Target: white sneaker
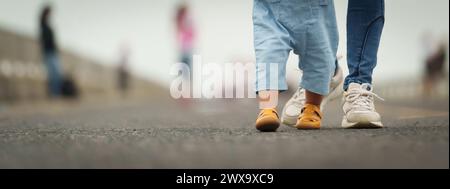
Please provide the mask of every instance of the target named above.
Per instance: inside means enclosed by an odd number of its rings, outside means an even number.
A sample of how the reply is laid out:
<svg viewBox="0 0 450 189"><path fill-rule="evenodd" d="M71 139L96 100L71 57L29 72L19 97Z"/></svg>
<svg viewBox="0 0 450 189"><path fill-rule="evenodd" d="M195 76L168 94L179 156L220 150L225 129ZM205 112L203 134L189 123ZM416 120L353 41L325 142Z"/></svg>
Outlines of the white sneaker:
<svg viewBox="0 0 450 189"><path fill-rule="evenodd" d="M374 104L374 97L384 100L372 92L372 88L370 84L363 84L351 83L348 88L346 92L344 92L343 99L344 103L343 104L344 116L342 122L342 127L347 128L381 128L384 126L381 122L381 116L376 112Z"/></svg>
<svg viewBox="0 0 450 189"><path fill-rule="evenodd" d="M299 87L292 97L288 100L284 107L282 111L282 115L281 120L283 124L290 126L295 127L296 123L297 123L297 119L301 112L300 112L304 105L306 100L305 93L305 89ZM326 96L324 98L321 105L320 110L323 112L326 103L331 101L335 99L341 95L343 91L343 73L342 69L338 66L337 73L333 77L330 83L330 93Z"/></svg>

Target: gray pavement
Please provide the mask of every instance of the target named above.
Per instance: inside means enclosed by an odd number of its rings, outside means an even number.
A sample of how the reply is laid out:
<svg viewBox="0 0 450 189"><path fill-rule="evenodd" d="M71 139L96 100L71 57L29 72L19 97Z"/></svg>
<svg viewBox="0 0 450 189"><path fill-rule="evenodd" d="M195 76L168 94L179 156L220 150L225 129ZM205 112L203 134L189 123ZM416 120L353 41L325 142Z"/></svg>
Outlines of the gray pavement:
<svg viewBox="0 0 450 189"><path fill-rule="evenodd" d="M0 111L0 168L445 168L449 169L449 131L448 98L434 107L424 107L416 103L398 105L391 102L378 103L377 107L384 117L384 122L387 127L383 129L349 130L339 128L342 114L338 102L330 103L325 113L324 128L317 131L301 131L283 126L275 133L262 133L255 130L253 124L257 113L255 100L219 101L215 100L194 102L188 107L166 100L135 101L115 103L68 103L64 102L42 105L15 107L3 107Z"/></svg>

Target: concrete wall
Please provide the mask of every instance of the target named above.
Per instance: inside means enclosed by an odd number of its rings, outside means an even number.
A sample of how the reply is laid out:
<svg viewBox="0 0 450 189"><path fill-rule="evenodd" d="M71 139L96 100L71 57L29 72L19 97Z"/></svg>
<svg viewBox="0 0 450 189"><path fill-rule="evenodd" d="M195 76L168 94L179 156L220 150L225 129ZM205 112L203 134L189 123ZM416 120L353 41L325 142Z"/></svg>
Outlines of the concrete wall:
<svg viewBox="0 0 450 189"><path fill-rule="evenodd" d="M47 96L46 81L46 73L40 52L38 41L36 39L0 29L0 102L8 102L45 100ZM60 52L61 67L65 75L69 75L74 78L80 90L82 97L92 96L105 98L119 95L117 88L117 71L115 67L110 66L106 66L95 61L75 54L63 48ZM132 76L131 81L132 89L129 95L144 94L148 94L155 90L156 86L144 80Z"/></svg>

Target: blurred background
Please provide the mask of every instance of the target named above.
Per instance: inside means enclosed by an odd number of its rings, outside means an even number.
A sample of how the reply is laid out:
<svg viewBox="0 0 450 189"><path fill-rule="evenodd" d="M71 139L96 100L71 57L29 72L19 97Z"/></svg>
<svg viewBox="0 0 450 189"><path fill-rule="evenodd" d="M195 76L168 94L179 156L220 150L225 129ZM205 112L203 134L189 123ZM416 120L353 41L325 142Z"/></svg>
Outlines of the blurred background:
<svg viewBox="0 0 450 189"><path fill-rule="evenodd" d="M275 133L259 133L254 128L254 121L258 112L256 99L172 99L169 88L174 77L169 74L171 66L179 61L191 63L193 54L201 55L203 63L254 63L252 16L252 0L0 0L0 168L305 168L448 168L449 66L448 60L449 0L386 0L386 20L378 56L378 65L374 72L374 91L386 101L377 101L377 110L383 117L385 129L367 130L341 130L342 110L339 99L330 103L324 113L323 128L319 131L299 131L283 126ZM344 56L339 63L346 73L346 24L347 0L335 0L340 37L339 54ZM292 55L289 59L287 69L290 91L282 94L279 104L283 105L295 90L300 73L297 69L298 56Z"/></svg>
<svg viewBox="0 0 450 189"><path fill-rule="evenodd" d="M172 78L169 74L169 69L172 64L179 61L176 15L182 3L187 5L194 36L190 45L191 53L201 55L205 63L254 62L252 38L252 0L233 0L225 1L193 0L189 1L171 0L162 1L150 0L60 0L56 1L46 0L0 0L0 102L7 102L41 98L45 93L46 70L39 44L40 30L39 19L46 5L51 6L52 11L49 21L57 44L60 49L60 65L63 79L70 80L84 96L94 94L111 95L122 90L130 90L136 93L151 92L151 84L167 89ZM448 98L448 57L437 67L440 77L428 75L425 64L429 58L439 51L440 45L444 50L444 54L448 55L448 42L449 20L448 0L397 0L393 1L387 0L386 5L386 23L379 52L379 63L374 74L374 84L382 96L416 97L423 95L423 87L433 91L428 94ZM346 46L345 25L347 0L335 0L340 34L339 54L346 55ZM295 86L299 73L295 70L297 57L293 55L289 60L288 75L291 85ZM120 69L126 69L132 81L126 82L127 74L120 74ZM345 68L345 55L340 64ZM130 87L124 86L124 83L130 83ZM121 77L122 84L116 82Z"/></svg>
<svg viewBox="0 0 450 189"><path fill-rule="evenodd" d="M59 79L63 89L61 96L89 98L94 97L103 99L124 96L131 98L143 97L150 98L154 95L169 95L168 89L173 78L168 74L171 65L193 54L201 55L204 63L254 62L252 24L251 14L252 8L252 0L230 0L226 1L196 0L167 0L163 1L151 0L33 0L0 0L0 103L7 104L14 102L45 100L52 96L49 83L51 75L42 47L42 26L41 21L43 12L46 6L51 7L51 13L48 19L48 24L54 34L59 70ZM386 21L379 52L379 62L374 74L374 85L379 94L387 98L413 99L434 98L448 98L448 44L449 20L448 0L386 0ZM335 0L340 36L339 54L346 55L346 31L345 27L347 0ZM297 56L292 55L289 60L288 73L291 89L295 87L300 73L296 69ZM340 64L346 69L345 55ZM443 54L441 60L435 60L438 53ZM433 66L425 66L433 58ZM186 16L183 16L182 6L186 8Z"/></svg>

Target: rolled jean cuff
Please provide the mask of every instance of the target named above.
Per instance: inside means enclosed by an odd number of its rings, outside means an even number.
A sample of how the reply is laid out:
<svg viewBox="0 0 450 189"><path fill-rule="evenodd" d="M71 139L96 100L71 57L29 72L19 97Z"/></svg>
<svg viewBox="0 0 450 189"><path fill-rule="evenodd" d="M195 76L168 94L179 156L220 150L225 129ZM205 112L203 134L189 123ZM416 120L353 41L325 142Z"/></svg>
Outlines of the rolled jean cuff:
<svg viewBox="0 0 450 189"><path fill-rule="evenodd" d="M328 86L327 88L318 88L316 84L305 82L301 82L300 84L300 88L301 87L310 92L311 92L321 95L325 96L328 95L329 91L329 90Z"/></svg>
<svg viewBox="0 0 450 189"><path fill-rule="evenodd" d="M255 93L257 94L261 91L277 91L281 93L282 92L284 92L288 90L288 87L286 86L280 86L276 88L263 87L261 88L256 88Z"/></svg>

